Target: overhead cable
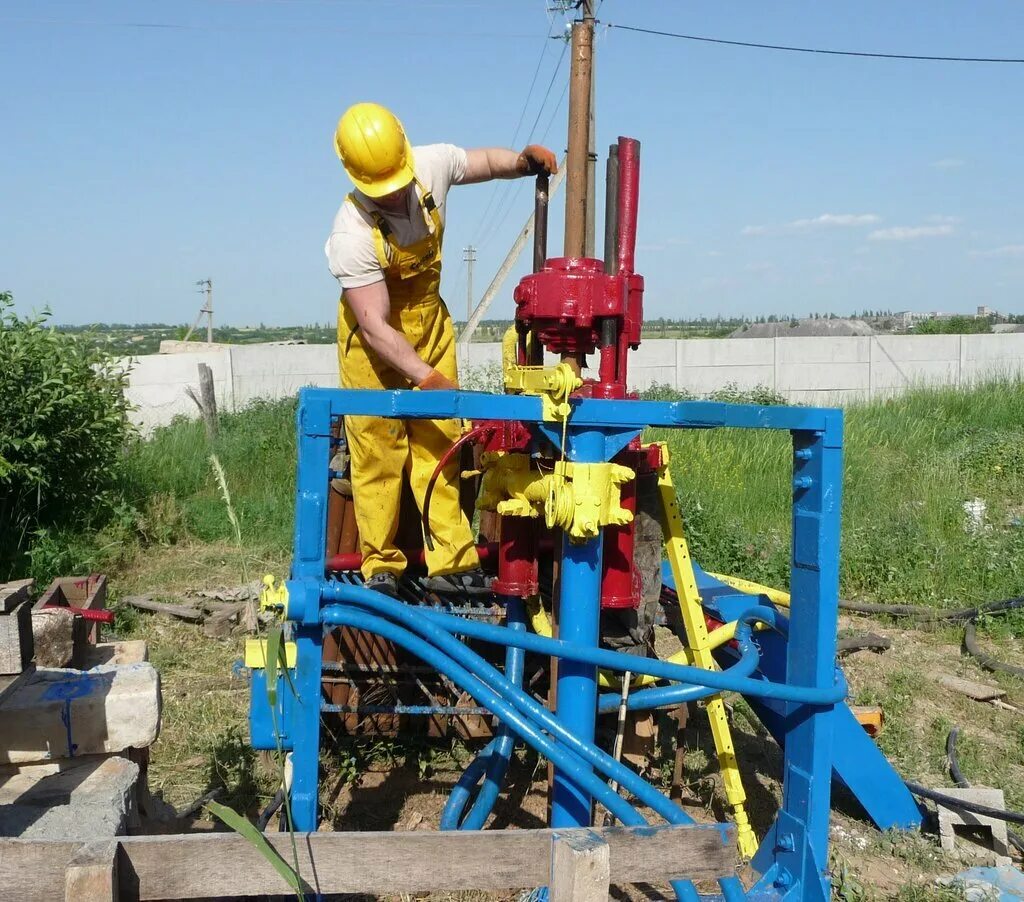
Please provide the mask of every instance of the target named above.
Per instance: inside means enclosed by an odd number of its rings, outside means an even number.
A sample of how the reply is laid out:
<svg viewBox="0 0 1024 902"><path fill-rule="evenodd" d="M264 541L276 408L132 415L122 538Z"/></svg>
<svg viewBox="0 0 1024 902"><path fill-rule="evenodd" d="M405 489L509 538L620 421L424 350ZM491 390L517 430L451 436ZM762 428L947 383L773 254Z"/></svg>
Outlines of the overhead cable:
<svg viewBox="0 0 1024 902"><path fill-rule="evenodd" d="M867 58L919 61L1006 64L1024 64L1024 58L947 56L872 52L804 47L732 40L658 30L608 22L603 23L607 28L698 42L749 48L798 53Z"/></svg>

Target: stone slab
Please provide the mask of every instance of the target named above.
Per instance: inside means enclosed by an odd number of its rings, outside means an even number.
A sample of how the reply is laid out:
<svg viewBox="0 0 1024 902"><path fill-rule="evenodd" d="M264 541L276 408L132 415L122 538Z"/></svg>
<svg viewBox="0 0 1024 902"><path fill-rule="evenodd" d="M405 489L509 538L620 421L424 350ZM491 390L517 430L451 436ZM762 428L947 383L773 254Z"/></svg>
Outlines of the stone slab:
<svg viewBox="0 0 1024 902"><path fill-rule="evenodd" d="M24 763L92 754L118 753L130 748L146 748L157 738L160 721L160 689L158 673L149 662L120 666L103 665L87 671L59 669L39 669L0 702L0 763Z"/></svg>
<svg viewBox="0 0 1024 902"><path fill-rule="evenodd" d="M124 834L136 817L136 788L139 775L139 765L120 757L86 758L23 766L0 767L0 836L44 840L71 840L90 841Z"/></svg>
<svg viewBox="0 0 1024 902"><path fill-rule="evenodd" d="M1006 822L979 814L950 808L941 803L937 803L939 822L940 844L942 849L947 852L954 852L956 839L955 827L960 826L983 828L990 833L992 849L995 855L997 865L1010 863ZM979 786L967 788L942 789L942 792L961 800L973 802L993 808L1006 809L1003 790Z"/></svg>
<svg viewBox="0 0 1024 902"><path fill-rule="evenodd" d="M94 646L87 646L82 652L81 669L87 670L101 666L137 664L148 661L148 646L145 640L124 640L98 643Z"/></svg>

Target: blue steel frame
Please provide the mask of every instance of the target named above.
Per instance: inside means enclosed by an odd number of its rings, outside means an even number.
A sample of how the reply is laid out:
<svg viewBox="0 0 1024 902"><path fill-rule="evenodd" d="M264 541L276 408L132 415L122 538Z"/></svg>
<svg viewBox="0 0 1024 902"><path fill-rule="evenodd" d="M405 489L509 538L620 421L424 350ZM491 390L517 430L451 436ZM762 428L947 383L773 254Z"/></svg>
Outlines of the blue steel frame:
<svg viewBox="0 0 1024 902"><path fill-rule="evenodd" d="M585 399L573 402L566 434L568 459L583 462L608 461L646 426L706 429L723 427L790 431L793 443L791 595L793 599L783 682L824 692L836 688L835 649L837 625L843 414L835 409L735 405L713 402L658 402ZM308 388L301 391L297 415L298 453L294 551L288 612L297 646L294 699L282 682L277 720L282 726L281 745L292 751L293 779L291 806L296 830L316 831L321 697L322 604L325 581L325 537L332 420L344 415L370 415L383 417L520 421L537 426L558 446L562 427L543 422L540 398L455 391L369 391ZM793 705L777 727L784 750L783 801L775 822L753 862L761 877L748 894L749 898L829 899L828 838L835 705ZM564 543L562 598L560 637L567 642L595 649L598 643L599 588L602 538L580 544ZM596 666L563 659L559 667L557 718L584 742L593 742L597 695ZM592 797L568 776L556 773L552 811L552 827L590 825ZM265 710L257 701L265 689L262 671L254 674L252 723L254 744L268 745Z"/></svg>

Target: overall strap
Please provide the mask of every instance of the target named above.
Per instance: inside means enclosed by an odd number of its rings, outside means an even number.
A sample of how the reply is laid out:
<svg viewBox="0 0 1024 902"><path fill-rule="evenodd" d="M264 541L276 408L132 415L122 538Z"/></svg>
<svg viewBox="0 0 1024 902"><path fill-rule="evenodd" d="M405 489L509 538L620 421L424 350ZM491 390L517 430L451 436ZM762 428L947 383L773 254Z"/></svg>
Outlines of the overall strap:
<svg viewBox="0 0 1024 902"><path fill-rule="evenodd" d="M383 271L390 267L390 256L388 252L393 232L386 220L379 211L368 209L361 203L354 193L350 193L347 198L355 206L371 218L374 224L373 232L375 249L378 261Z"/></svg>

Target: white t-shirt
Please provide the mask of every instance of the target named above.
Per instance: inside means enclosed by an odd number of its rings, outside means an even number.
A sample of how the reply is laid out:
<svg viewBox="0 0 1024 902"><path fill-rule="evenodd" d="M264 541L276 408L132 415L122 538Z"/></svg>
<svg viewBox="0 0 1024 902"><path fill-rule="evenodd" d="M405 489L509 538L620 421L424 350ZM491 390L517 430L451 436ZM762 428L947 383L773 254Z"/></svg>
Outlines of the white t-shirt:
<svg viewBox="0 0 1024 902"><path fill-rule="evenodd" d="M361 287L382 280L384 276L377 256L373 233L373 221L367 213L346 200L337 213L325 249L331 273L338 279L343 289ZM443 224L446 196L451 185L461 183L465 176L467 165L467 151L450 143L413 147L413 159L416 178L433 197ZM405 247L425 237L430 228L419 203L420 191L409 192L409 206L403 215L383 210L371 199L355 191L360 203L368 209L380 212L392 230L394 239L399 246Z"/></svg>

